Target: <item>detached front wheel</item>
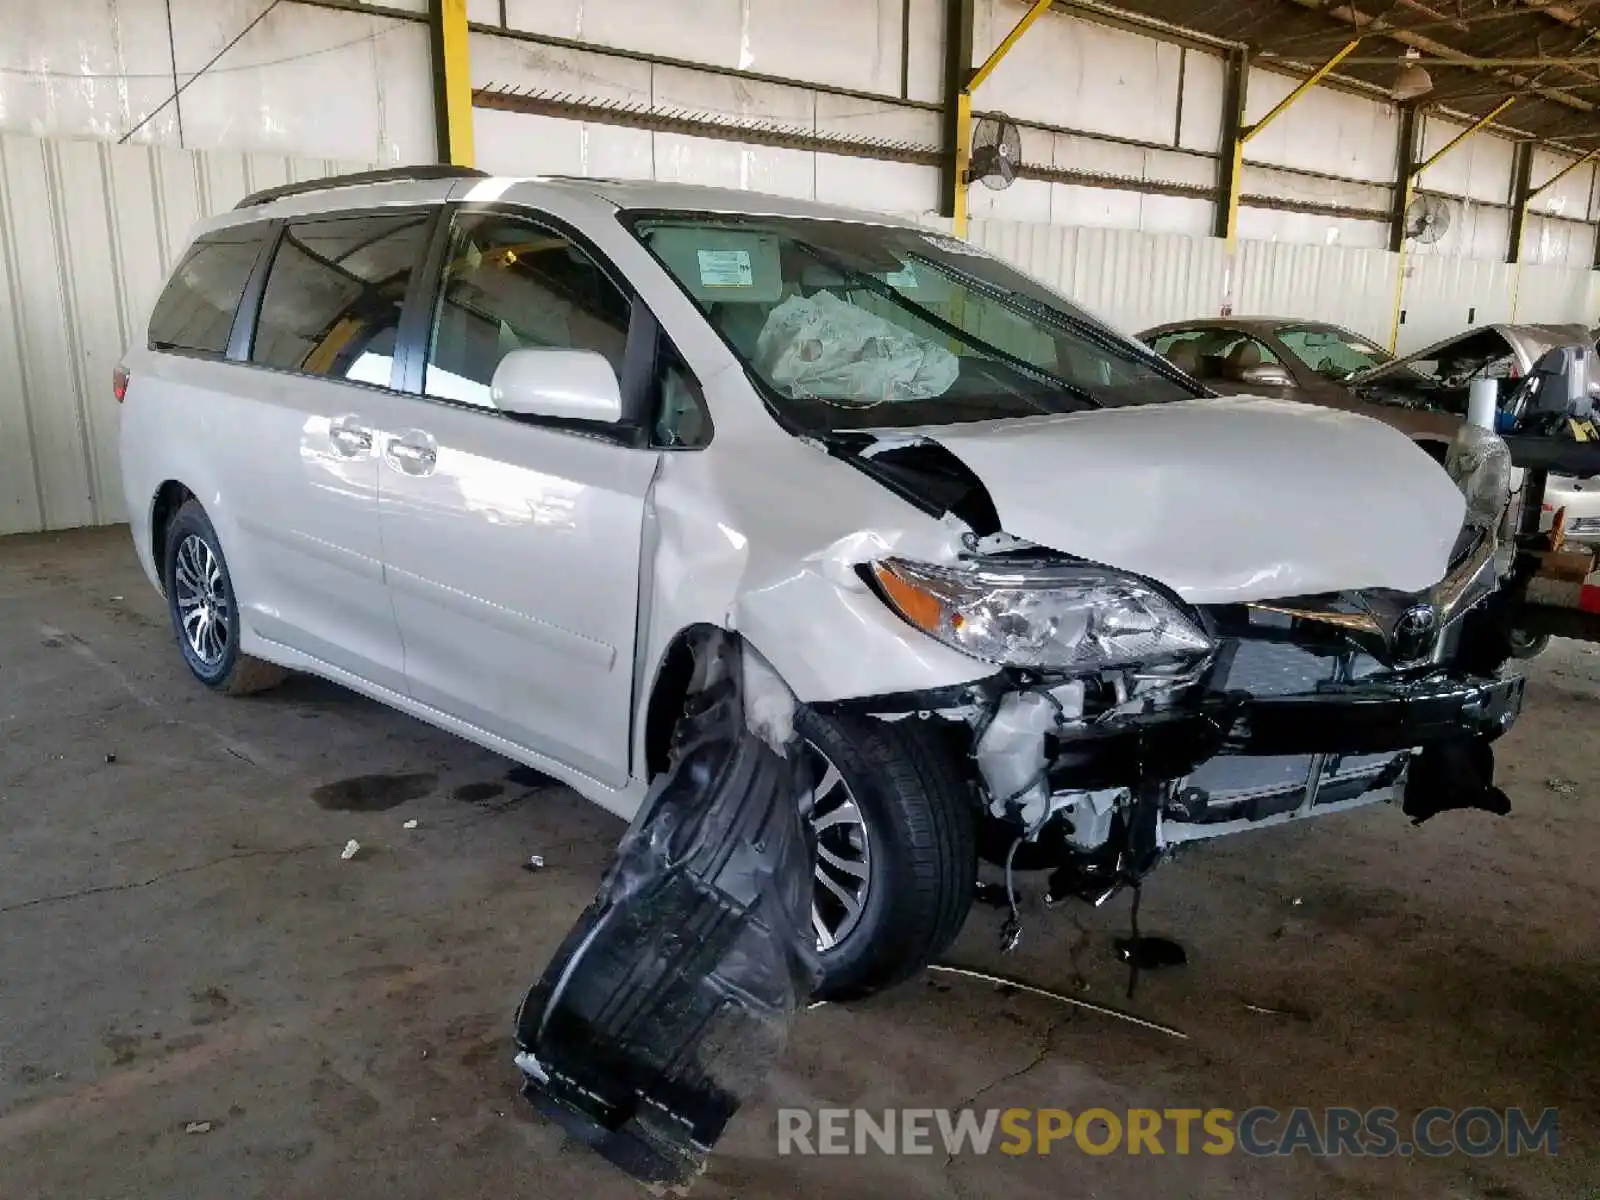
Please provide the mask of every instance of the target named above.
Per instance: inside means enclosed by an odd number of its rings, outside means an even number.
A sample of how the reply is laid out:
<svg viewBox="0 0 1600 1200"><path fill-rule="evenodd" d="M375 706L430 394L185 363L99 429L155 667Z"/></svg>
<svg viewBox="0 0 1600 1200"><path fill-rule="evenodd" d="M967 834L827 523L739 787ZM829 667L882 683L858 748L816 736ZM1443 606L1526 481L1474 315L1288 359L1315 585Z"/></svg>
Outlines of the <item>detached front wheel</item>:
<svg viewBox="0 0 1600 1200"><path fill-rule="evenodd" d="M815 783L806 816L815 835L816 861L812 923L824 969L817 996L837 1000L858 998L903 981L938 956L959 932L972 901L976 868L974 813L953 756L918 719L888 723L869 717L823 715L804 708L796 725Z"/></svg>

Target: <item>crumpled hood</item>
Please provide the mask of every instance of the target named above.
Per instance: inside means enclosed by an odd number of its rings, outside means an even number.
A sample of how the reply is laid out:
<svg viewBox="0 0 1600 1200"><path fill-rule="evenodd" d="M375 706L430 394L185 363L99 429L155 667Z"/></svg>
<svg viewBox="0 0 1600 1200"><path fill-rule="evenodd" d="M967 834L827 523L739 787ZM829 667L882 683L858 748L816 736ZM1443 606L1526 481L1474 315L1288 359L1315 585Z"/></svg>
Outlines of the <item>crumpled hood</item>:
<svg viewBox="0 0 1600 1200"><path fill-rule="evenodd" d="M990 492L1005 533L1159 581L1192 603L1229 603L1378 587L1413 592L1427 588L1444 576L1464 518L1464 498L1448 476L1403 434L1366 417L1287 401L1230 396L1022 420L892 431L936 442L967 464Z"/></svg>

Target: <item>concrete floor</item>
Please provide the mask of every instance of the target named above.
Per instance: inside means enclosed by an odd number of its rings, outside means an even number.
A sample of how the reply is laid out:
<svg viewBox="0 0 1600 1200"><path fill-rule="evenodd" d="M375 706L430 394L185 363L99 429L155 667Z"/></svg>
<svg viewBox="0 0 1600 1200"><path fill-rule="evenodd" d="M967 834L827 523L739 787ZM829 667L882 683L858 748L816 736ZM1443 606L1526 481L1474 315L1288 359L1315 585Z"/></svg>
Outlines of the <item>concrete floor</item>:
<svg viewBox="0 0 1600 1200"><path fill-rule="evenodd" d="M172 644L163 605L136 568L124 529L0 542L0 1198L101 1197L626 1197L640 1189L525 1110L509 1056L511 1010L592 893L622 826L561 787L518 776L506 761L319 681L299 679L264 697L229 701L190 681ZM1587 1200L1600 1171L1600 950L1600 817L1595 810L1600 655L1566 643L1533 665L1530 708L1500 756L1515 815L1449 814L1418 830L1387 808L1234 839L1164 867L1145 889L1143 927L1182 939L1190 965L1144 979L1132 1009L1188 1032L1185 1042L1031 996L946 977L920 979L869 1003L808 1013L763 1098L743 1112L695 1193L708 1197L992 1196L1399 1197ZM953 1107L991 1107L1430 1106L1561 1107L1560 1157L1425 1160L1088 1157L1071 1148L1048 1157L781 1159L774 1153L777 1106ZM1034 897L1021 950L1001 960L993 910L976 910L951 958L1120 1005L1125 976L1108 951L1127 909L1043 913ZM333 784L365 774L399 777L362 812ZM339 859L348 837L365 847L355 862ZM530 852L546 856L543 872L521 869Z"/></svg>

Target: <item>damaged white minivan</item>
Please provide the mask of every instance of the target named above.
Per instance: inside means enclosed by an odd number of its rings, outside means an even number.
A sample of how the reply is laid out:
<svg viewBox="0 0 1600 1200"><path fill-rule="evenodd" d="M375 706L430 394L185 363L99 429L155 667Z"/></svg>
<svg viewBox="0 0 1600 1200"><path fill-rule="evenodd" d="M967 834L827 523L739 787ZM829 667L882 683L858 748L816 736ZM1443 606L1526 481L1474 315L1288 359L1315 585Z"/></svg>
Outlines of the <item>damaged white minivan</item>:
<svg viewBox="0 0 1600 1200"><path fill-rule="evenodd" d="M220 691L254 691L290 670L314 672L550 774L626 819L669 763L703 643L728 636L797 698L816 870L812 919L828 995L856 996L900 980L939 953L964 922L981 856L1015 870L1046 870L1051 895L1098 901L1142 877L1178 844L1389 799L1418 821L1449 807L1504 811L1489 745L1518 715L1522 681L1504 674L1494 522L1471 523L1461 487L1401 433L1365 418L1287 402L1218 397L1053 292L966 243L881 216L743 192L595 180L512 180L427 168L288 185L203 223L118 373L125 491L139 557L168 600L179 647L195 676Z"/></svg>

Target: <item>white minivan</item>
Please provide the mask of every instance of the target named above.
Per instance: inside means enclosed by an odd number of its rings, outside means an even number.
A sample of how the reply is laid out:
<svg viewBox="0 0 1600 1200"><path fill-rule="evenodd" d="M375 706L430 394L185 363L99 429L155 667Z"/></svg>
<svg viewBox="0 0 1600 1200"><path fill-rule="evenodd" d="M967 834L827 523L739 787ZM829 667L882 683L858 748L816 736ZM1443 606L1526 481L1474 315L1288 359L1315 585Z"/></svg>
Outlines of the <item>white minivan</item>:
<svg viewBox="0 0 1600 1200"><path fill-rule="evenodd" d="M1504 674L1494 530L1468 525L1462 490L1402 433L1362 417L1280 401L1217 396L1047 288L964 242L880 215L744 192L587 179L503 179L440 167L290 184L203 222L118 372L124 485L139 557L166 599L189 670L219 692L251 692L294 670L321 675L556 777L626 819L669 763L701 639L732 636L793 693L815 787L800 799L816 839L813 920L828 995L856 996L901 979L940 952L964 921L981 856L1013 870L1048 870L1050 893L1097 901L1136 881L1177 844L1390 798L1419 820L1449 807L1504 811L1488 745L1518 714L1522 681Z"/></svg>

